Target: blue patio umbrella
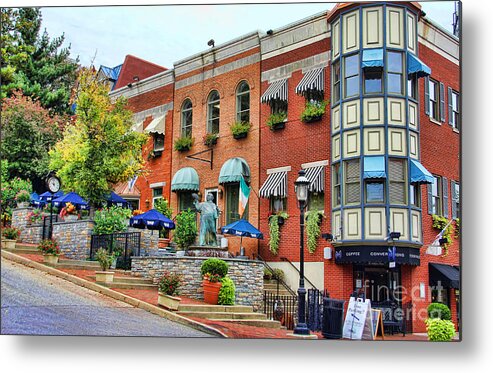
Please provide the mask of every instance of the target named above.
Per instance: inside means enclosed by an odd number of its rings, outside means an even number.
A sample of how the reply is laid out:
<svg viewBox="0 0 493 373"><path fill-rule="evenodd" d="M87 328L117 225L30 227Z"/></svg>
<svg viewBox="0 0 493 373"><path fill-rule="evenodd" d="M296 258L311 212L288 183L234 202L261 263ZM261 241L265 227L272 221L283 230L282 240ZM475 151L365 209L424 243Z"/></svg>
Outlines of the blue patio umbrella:
<svg viewBox="0 0 493 373"><path fill-rule="evenodd" d="M144 213L135 216L130 219L130 224L132 227L144 229L145 228L152 230L157 230L162 228L173 229L175 228L175 223L170 219L156 210L152 209Z"/></svg>
<svg viewBox="0 0 493 373"><path fill-rule="evenodd" d="M128 206L128 202L120 196L114 192L112 191L107 199L108 206L115 205L121 207L126 207Z"/></svg>
<svg viewBox="0 0 493 373"><path fill-rule="evenodd" d="M242 241L243 237L247 237L259 239L263 239L263 234L256 228L246 220L242 219L234 222L221 228L221 232L224 234L229 234L233 235L240 236L240 251L242 256L244 255L243 252Z"/></svg>
<svg viewBox="0 0 493 373"><path fill-rule="evenodd" d="M63 191L60 190L53 195L52 193L48 191L43 193L39 196L39 199L44 202L49 202L53 196L53 199L55 199L63 196L64 195Z"/></svg>
<svg viewBox="0 0 493 373"><path fill-rule="evenodd" d="M69 202L74 205L77 209L86 209L88 208L88 204L81 196L74 192L70 192L66 194L65 195L55 199L53 201L54 206L61 208L63 207Z"/></svg>
<svg viewBox="0 0 493 373"><path fill-rule="evenodd" d="M46 202L41 200L39 195L35 192L34 192L30 194L31 198L31 201L30 199L31 204L37 207L43 207L46 203Z"/></svg>

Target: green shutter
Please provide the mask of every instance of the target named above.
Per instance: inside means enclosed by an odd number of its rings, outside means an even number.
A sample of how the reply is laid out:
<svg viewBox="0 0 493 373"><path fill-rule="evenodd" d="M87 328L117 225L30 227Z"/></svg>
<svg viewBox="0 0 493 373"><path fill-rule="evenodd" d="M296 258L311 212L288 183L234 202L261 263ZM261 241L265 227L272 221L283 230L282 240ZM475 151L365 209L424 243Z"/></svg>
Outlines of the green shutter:
<svg viewBox="0 0 493 373"><path fill-rule="evenodd" d="M440 82L439 85L439 92L440 98L439 96L440 102L440 118L441 122L445 122L445 101L444 84Z"/></svg>
<svg viewBox="0 0 493 373"><path fill-rule="evenodd" d="M447 218L449 217L448 208L448 202L449 198L448 189L448 182L447 178L443 177L442 178L442 191L443 211L443 216Z"/></svg>
<svg viewBox="0 0 493 373"><path fill-rule="evenodd" d="M428 115L430 114L430 104L429 99L430 101L429 88L429 80L428 76L426 76L424 82L424 90L425 94L424 101L425 114Z"/></svg>

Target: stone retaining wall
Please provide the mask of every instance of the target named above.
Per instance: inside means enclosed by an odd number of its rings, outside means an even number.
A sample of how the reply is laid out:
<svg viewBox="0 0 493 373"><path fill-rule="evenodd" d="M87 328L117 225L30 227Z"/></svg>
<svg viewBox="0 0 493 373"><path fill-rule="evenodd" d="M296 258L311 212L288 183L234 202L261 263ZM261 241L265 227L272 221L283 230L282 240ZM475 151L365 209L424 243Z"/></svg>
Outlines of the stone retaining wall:
<svg viewBox="0 0 493 373"><path fill-rule="evenodd" d="M87 259L90 255L91 234L95 223L91 220L78 220L73 222L61 222L53 223L53 233L52 237L57 241L60 247L61 253L63 255L70 259L81 260Z"/></svg>
<svg viewBox="0 0 493 373"><path fill-rule="evenodd" d="M21 240L22 238L22 232L26 227L28 224L28 217L27 219L28 214L34 210L32 207L27 207L25 208L14 208L12 214L12 220L11 224L12 226L21 230Z"/></svg>
<svg viewBox="0 0 493 373"><path fill-rule="evenodd" d="M27 226L21 231L20 238L21 241L27 243L33 244L37 244L42 240L42 236L43 228L42 224L33 224Z"/></svg>
<svg viewBox="0 0 493 373"><path fill-rule="evenodd" d="M129 227L128 232L141 232L140 241L141 248L140 251L140 256L158 256L161 254L158 252L159 246L159 232L146 229L141 229Z"/></svg>
<svg viewBox="0 0 493 373"><path fill-rule="evenodd" d="M157 284L160 278L166 270L175 273L183 274L184 282L180 289L181 295L195 299L203 300L202 275L201 277L200 269L202 262L209 258L189 257L132 257L132 275L153 279L153 283ZM261 307L263 299L263 278L264 264L259 261L234 259L223 259L229 264L228 276L234 281L236 288L236 304L253 306L257 308Z"/></svg>

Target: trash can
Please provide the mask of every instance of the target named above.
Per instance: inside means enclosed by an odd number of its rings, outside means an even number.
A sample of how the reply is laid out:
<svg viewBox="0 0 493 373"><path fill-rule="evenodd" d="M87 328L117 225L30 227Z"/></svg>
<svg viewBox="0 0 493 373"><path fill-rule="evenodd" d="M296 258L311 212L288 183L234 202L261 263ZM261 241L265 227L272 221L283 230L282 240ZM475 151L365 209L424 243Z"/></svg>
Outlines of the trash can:
<svg viewBox="0 0 493 373"><path fill-rule="evenodd" d="M324 338L331 339L342 339L344 317L344 307L345 301L336 299L324 298L323 301L323 309L322 330L322 334Z"/></svg>

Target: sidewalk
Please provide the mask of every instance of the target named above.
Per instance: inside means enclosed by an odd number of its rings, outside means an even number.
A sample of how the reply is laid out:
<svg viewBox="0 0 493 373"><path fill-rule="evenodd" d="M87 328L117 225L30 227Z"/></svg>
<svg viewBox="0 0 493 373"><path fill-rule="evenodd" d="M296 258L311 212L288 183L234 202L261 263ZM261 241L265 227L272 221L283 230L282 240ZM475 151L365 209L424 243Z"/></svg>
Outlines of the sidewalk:
<svg viewBox="0 0 493 373"><path fill-rule="evenodd" d="M289 336L292 330L266 328L243 325L234 323L189 317L180 316L176 315L183 323L183 319L190 321L189 326L194 327L199 327L205 325L209 327L211 331L217 331L216 335L220 334L224 337L229 338L258 339L292 339L295 337ZM95 270L83 269L74 269L56 268L45 265L41 254L12 253L2 249L2 256L18 262L22 257L21 264L37 263L36 268L50 272L56 276L56 271L60 271L68 275L65 279L72 282L78 283L77 278L91 283L95 286L102 288L103 291L108 288L95 283ZM157 293L155 290L141 289L123 289L110 287L111 292L105 295L116 297L111 293L120 293L120 299L135 306L140 303L141 308L154 309L162 309L161 316L169 318L173 312L168 311L157 304ZM385 335L385 341L407 340L408 341L427 341L426 334L409 334L404 337L401 333L393 335ZM180 296L182 304L206 304L201 301ZM118 276L132 277L129 272L119 272ZM320 332L313 332L320 339L324 339ZM27 244L22 244L25 246L32 246ZM130 303L128 298L133 299ZM32 245L34 249L37 245Z"/></svg>

